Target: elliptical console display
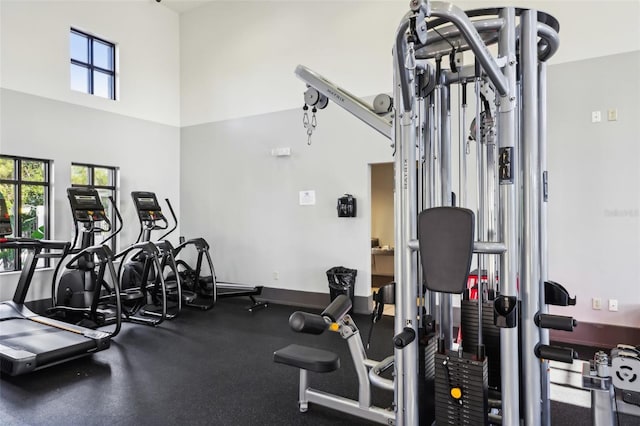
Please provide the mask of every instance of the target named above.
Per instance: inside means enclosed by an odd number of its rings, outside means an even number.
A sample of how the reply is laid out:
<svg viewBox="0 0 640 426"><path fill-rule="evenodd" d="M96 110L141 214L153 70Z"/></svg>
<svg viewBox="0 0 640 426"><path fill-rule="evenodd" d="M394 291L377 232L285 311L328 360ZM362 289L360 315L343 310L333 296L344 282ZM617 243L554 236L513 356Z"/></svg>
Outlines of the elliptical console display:
<svg viewBox="0 0 640 426"><path fill-rule="evenodd" d="M166 220L162 212L154 192L136 191L131 193L139 217L141 221L149 221Z"/></svg>
<svg viewBox="0 0 640 426"><path fill-rule="evenodd" d="M68 194L73 216L76 221L84 223L107 220L106 214L98 193L95 189L75 188L68 188Z"/></svg>

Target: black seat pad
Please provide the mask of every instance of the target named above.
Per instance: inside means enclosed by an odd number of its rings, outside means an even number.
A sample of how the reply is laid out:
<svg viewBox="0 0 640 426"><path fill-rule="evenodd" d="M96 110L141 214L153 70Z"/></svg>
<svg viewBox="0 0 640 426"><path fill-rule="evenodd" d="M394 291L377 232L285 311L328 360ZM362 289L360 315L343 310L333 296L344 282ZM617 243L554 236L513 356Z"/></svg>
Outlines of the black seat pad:
<svg viewBox="0 0 640 426"><path fill-rule="evenodd" d="M303 369L320 373L334 371L340 367L340 360L337 354L325 350L293 344L275 351L273 356L274 362L288 365Z"/></svg>
<svg viewBox="0 0 640 426"><path fill-rule="evenodd" d="M453 207L438 207L425 210L420 213L418 220L418 234L420 250L420 254L426 287L430 290L438 292L459 294L463 292L467 285L468 276L473 253L475 222L474 214L471 210Z"/></svg>

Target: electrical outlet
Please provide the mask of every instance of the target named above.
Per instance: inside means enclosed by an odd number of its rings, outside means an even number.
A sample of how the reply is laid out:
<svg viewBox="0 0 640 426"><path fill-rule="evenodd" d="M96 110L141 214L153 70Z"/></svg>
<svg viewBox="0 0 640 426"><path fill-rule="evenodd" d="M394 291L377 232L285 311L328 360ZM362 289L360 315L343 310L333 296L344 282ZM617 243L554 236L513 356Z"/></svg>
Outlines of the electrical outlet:
<svg viewBox="0 0 640 426"><path fill-rule="evenodd" d="M272 277L273 275L273 279L275 280L279 280L279 273L278 271L274 271Z"/></svg>
<svg viewBox="0 0 640 426"><path fill-rule="evenodd" d="M617 312L618 310L618 300L616 299L609 299L609 311L613 312Z"/></svg>
<svg viewBox="0 0 640 426"><path fill-rule="evenodd" d="M607 113L608 121L617 121L618 117L618 114L617 109L609 109Z"/></svg>
<svg viewBox="0 0 640 426"><path fill-rule="evenodd" d="M601 310L602 308L601 304L602 302L601 298L597 298L596 297L592 298L592 309L595 310Z"/></svg>

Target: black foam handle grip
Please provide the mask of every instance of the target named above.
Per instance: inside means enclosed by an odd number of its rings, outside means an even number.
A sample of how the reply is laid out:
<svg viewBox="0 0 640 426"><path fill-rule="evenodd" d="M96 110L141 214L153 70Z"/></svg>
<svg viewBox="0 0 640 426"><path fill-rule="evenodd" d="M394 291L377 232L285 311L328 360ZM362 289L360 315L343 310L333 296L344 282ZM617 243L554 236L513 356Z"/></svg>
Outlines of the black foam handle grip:
<svg viewBox="0 0 640 426"><path fill-rule="evenodd" d="M573 360L578 358L578 353L571 348L538 344L535 348L535 354L538 358L556 361L570 364L573 363Z"/></svg>
<svg viewBox="0 0 640 426"><path fill-rule="evenodd" d="M568 331L573 331L574 327L577 326L577 321L572 317L547 314L538 314L535 318L535 322L537 326L541 328L548 329Z"/></svg>
<svg viewBox="0 0 640 426"><path fill-rule="evenodd" d="M393 339L393 343L396 348L401 349L405 347L409 344L414 340L416 335L414 330L409 327L405 327L403 331L396 335Z"/></svg>
<svg viewBox="0 0 640 426"><path fill-rule="evenodd" d="M322 317L328 317L331 321L335 322L339 321L342 317L348 313L352 306L351 300L347 295L341 294L336 297L325 309L321 314Z"/></svg>
<svg viewBox="0 0 640 426"><path fill-rule="evenodd" d="M327 329L328 325L322 316L314 314L299 311L295 311L289 318L289 324L292 330L303 333L312 334L321 334Z"/></svg>

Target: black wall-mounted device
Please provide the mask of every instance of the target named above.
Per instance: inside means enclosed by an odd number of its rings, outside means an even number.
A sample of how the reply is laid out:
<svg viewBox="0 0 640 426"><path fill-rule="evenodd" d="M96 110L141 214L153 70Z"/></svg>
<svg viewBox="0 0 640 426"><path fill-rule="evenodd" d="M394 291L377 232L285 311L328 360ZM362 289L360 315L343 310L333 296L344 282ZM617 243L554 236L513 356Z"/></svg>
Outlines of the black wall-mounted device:
<svg viewBox="0 0 640 426"><path fill-rule="evenodd" d="M337 209L338 213L338 217L356 217L356 199L350 194L346 194L342 197L338 198Z"/></svg>

